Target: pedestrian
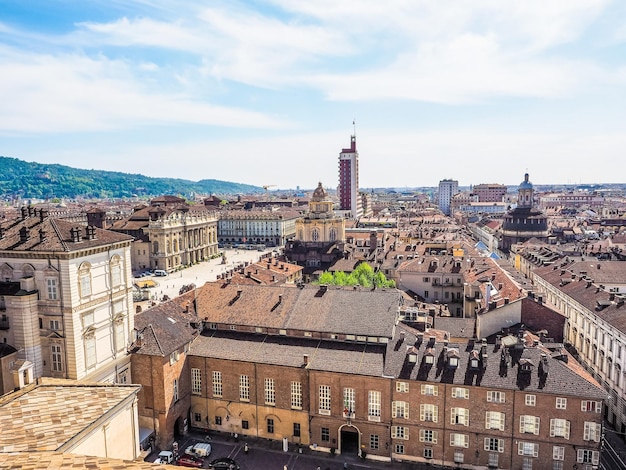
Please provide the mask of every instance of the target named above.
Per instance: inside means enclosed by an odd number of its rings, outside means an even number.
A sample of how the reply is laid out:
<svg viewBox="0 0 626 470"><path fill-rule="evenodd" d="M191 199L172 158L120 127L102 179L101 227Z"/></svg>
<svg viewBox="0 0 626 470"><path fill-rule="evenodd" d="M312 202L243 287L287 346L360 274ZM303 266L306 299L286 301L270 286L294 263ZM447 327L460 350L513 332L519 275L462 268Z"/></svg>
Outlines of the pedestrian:
<svg viewBox="0 0 626 470"><path fill-rule="evenodd" d="M246 442L244 445L244 453L247 454L248 454L249 448L248 449L248 445Z"/></svg>

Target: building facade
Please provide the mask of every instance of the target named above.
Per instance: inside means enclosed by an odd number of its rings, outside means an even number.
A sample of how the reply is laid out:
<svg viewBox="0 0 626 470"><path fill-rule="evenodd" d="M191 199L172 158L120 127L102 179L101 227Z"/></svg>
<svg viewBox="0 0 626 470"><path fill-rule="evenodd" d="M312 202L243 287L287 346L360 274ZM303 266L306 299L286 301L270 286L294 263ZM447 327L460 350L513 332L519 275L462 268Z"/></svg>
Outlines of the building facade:
<svg viewBox="0 0 626 470"><path fill-rule="evenodd" d="M502 225L500 249L506 252L510 251L512 245L526 241L532 238L536 238L541 241L547 241L549 233L547 218L542 212L534 208L534 189L532 183L530 183L528 173L526 173L523 181L519 186L518 191L517 206L504 216Z"/></svg>
<svg viewBox="0 0 626 470"><path fill-rule="evenodd" d="M339 197L341 211L350 211L352 218L359 218L362 214L361 199L359 195L358 152L356 148L356 136L352 134L350 147L342 149L339 155L339 183L337 193Z"/></svg>
<svg viewBox="0 0 626 470"><path fill-rule="evenodd" d="M18 350L16 365L22 368L32 367L31 377L36 379L41 376L118 383L130 381L130 359L126 352L133 325L132 283L130 256L131 237L90 226L79 226L67 221L48 217L47 211L23 207L19 219L4 222L0 228L0 307L4 322L0 331L1 340Z"/></svg>
<svg viewBox="0 0 626 470"><path fill-rule="evenodd" d="M481 184L475 185L472 189L472 193L478 197L478 202L503 202L505 196L507 192L507 186L500 184Z"/></svg>
<svg viewBox="0 0 626 470"><path fill-rule="evenodd" d="M450 179L444 179L439 182L438 193L438 206L441 211L446 215L450 215L451 204L453 196L459 192L458 187L458 181Z"/></svg>
<svg viewBox="0 0 626 470"><path fill-rule="evenodd" d="M218 226L218 238L220 243L255 244L262 244L268 246L283 246L296 234L296 221L300 215L296 210L265 211L255 210L249 211L243 210L239 211L231 210L220 212Z"/></svg>
<svg viewBox="0 0 626 470"><path fill-rule="evenodd" d="M309 209L305 216L297 219L295 225L295 238L287 243L285 247L285 254L289 259L305 267L305 271L311 272L313 270L326 268L338 259L343 257L346 239L344 218L335 216L333 209L333 203L320 182L314 192L309 205Z"/></svg>

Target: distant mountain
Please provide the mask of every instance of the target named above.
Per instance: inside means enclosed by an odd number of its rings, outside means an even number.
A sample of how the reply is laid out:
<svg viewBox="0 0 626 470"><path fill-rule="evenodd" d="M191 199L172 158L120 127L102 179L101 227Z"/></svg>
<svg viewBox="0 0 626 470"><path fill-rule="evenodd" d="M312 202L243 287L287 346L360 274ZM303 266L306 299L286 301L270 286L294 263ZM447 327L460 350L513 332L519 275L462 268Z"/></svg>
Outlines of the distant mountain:
<svg viewBox="0 0 626 470"><path fill-rule="evenodd" d="M56 164L43 164L24 161L14 158L0 156L0 198L46 199L59 198L115 198L168 195L188 196L192 194L214 194L225 195L230 194L263 192L262 187L210 179L195 182L188 180L169 178L154 178L136 174L95 170L84 170Z"/></svg>

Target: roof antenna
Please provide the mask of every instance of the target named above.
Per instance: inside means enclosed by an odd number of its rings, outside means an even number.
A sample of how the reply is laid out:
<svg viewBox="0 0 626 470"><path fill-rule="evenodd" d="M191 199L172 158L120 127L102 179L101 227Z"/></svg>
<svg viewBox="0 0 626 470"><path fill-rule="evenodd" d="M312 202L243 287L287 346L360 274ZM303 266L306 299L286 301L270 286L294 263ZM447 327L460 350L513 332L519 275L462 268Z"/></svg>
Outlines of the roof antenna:
<svg viewBox="0 0 626 470"><path fill-rule="evenodd" d="M353 119L353 136L356 137L356 130L355 119Z"/></svg>

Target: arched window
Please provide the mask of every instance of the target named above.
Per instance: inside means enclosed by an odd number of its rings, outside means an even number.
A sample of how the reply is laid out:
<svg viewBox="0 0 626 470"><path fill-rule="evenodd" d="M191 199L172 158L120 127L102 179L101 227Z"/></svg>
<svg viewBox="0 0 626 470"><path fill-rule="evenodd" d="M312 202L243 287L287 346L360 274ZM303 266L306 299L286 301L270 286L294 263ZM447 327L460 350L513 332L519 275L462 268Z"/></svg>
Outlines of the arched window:
<svg viewBox="0 0 626 470"><path fill-rule="evenodd" d="M333 227L331 227L329 233L329 234L330 241L335 241L337 233L335 228Z"/></svg>
<svg viewBox="0 0 626 470"><path fill-rule="evenodd" d="M21 269L23 278L32 277L34 276L34 271L35 271L34 267L30 264L24 264Z"/></svg>
<svg viewBox="0 0 626 470"><path fill-rule="evenodd" d="M157 254L159 251L159 245L158 241L154 241L153 244L153 254Z"/></svg>
<svg viewBox="0 0 626 470"><path fill-rule="evenodd" d="M316 228L315 227L312 231L311 236L312 234L312 241L316 242L317 241L319 240L319 230Z"/></svg>
<svg viewBox="0 0 626 470"><path fill-rule="evenodd" d="M79 267L78 274L78 279L80 295L82 297L86 297L90 296L92 291L91 280L91 265L88 263L84 263Z"/></svg>

